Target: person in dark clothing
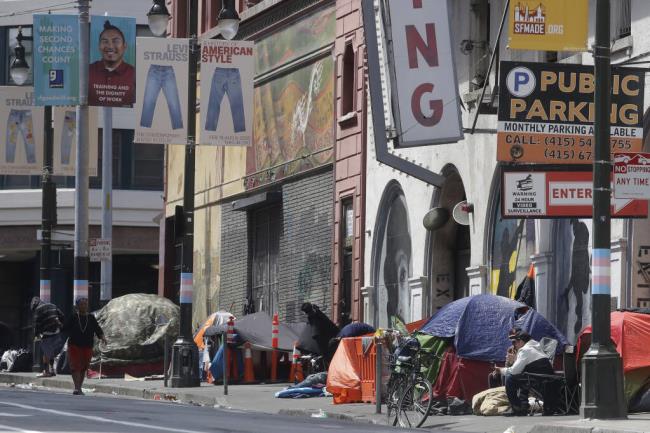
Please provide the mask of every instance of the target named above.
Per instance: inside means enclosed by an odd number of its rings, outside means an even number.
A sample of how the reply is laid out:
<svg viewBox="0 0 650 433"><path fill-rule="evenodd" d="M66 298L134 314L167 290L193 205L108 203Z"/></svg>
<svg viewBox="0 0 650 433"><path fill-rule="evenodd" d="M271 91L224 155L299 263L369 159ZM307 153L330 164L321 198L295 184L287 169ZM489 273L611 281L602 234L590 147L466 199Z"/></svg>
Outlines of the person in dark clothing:
<svg viewBox="0 0 650 433"><path fill-rule="evenodd" d="M83 395L82 388L83 381L91 361L95 335L105 344L107 343L103 332L94 315L88 313L88 298L79 298L76 302L76 310L66 322L64 326L64 330L68 335L68 358L74 384L75 388L73 392L74 395Z"/></svg>
<svg viewBox="0 0 650 433"><path fill-rule="evenodd" d="M61 350L65 342L61 332L62 324L64 320L64 314L53 304L44 302L38 297L34 297L31 302L31 310L33 314L34 330L34 337L40 336L41 340L42 363L43 371L37 377L50 377L55 375L55 371L53 367L54 359Z"/></svg>
<svg viewBox="0 0 650 433"><path fill-rule="evenodd" d="M338 335L339 329L319 308L317 305L310 303L304 303L300 309L307 315L307 319L312 331L312 337L316 342L319 348L321 355L323 355L327 367L328 366L334 354L330 349L330 340Z"/></svg>

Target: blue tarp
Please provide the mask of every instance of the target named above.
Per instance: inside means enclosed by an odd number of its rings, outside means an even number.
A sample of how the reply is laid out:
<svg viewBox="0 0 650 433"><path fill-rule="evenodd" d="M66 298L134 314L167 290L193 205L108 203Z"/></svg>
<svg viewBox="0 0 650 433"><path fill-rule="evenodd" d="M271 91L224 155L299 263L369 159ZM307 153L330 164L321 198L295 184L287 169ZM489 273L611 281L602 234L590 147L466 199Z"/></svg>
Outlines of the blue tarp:
<svg viewBox="0 0 650 433"><path fill-rule="evenodd" d="M216 380L221 379L223 375L223 358L224 348L222 344L219 348L212 361L210 365L210 371L215 381ZM229 345L229 350L232 354L233 350L237 358L238 366L238 373L241 378L243 371L243 360L241 355L241 351L236 349ZM231 373L229 376L233 375Z"/></svg>
<svg viewBox="0 0 650 433"><path fill-rule="evenodd" d="M529 333L537 341L544 337L549 337L558 341L558 353L562 351L565 345L569 344L565 336L554 326L539 313L526 305L504 297L484 294L463 298L445 305L422 326L420 332L439 337L453 338L458 357L491 362L503 362L506 352L511 343L508 338L508 332L514 327L518 327Z"/></svg>

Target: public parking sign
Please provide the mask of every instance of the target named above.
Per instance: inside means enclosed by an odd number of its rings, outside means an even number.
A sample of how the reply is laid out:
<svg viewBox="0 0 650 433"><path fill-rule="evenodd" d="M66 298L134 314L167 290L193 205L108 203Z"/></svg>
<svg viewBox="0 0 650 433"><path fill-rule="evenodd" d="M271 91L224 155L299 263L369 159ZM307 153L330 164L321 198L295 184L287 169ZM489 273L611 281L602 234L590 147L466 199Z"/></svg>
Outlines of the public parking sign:
<svg viewBox="0 0 650 433"><path fill-rule="evenodd" d="M502 177L502 214L504 218L521 218L572 217L587 218L592 216L593 199L592 194L592 171L525 171L521 170L511 171L504 170ZM644 218L648 216L648 201L636 199L613 199L611 203L611 214L613 218Z"/></svg>
<svg viewBox="0 0 650 433"><path fill-rule="evenodd" d="M614 155L614 197L618 199L650 199L650 153L618 153Z"/></svg>

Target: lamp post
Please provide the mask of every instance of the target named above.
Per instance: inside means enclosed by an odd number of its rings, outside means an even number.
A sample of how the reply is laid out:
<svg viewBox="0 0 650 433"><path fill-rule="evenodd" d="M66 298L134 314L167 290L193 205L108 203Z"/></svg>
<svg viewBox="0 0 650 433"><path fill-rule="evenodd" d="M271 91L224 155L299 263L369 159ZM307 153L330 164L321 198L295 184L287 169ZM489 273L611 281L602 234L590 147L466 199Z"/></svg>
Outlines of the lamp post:
<svg viewBox="0 0 650 433"><path fill-rule="evenodd" d="M172 366L171 387L191 387L200 385L198 370L198 349L192 338L192 323L193 261L193 227L195 168L197 76L200 46L197 35L198 31L198 0L188 0L189 63L187 127L187 142L185 148L183 211L183 233L181 266L180 327L179 336L172 348ZM239 17L235 8L235 0L224 0L217 27L224 38L231 39L235 37L239 26ZM164 35L170 16L163 0L153 0L153 4L147 15L151 31L157 36Z"/></svg>
<svg viewBox="0 0 650 433"><path fill-rule="evenodd" d="M582 379L582 401L580 411L583 418L609 419L626 417L626 406L623 393L622 361L610 339L610 319L611 221L611 179L610 130L611 87L610 40L610 0L597 0L596 11L596 30L594 50L595 80L595 138L593 172L593 248L591 320L592 324L592 343L583 358Z"/></svg>
<svg viewBox="0 0 650 433"><path fill-rule="evenodd" d="M51 302L51 232L56 223L56 184L52 181L53 165L53 150L52 109L50 105L44 105L44 132L43 163L41 184L42 188L42 210L41 233L40 274L40 283L39 296L45 302ZM25 58L25 49L22 44L22 40L31 40L31 37L24 37L20 28L19 28L15 50L15 56L10 66L10 73L13 80L19 86L24 84L28 80L29 68ZM40 372L40 351L35 343L33 369Z"/></svg>

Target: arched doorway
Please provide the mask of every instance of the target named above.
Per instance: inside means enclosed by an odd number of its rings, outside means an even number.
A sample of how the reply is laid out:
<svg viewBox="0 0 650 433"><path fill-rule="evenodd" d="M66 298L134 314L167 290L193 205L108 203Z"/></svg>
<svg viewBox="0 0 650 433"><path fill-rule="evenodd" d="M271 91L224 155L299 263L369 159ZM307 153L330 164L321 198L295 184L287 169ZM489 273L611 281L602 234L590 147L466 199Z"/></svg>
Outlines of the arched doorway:
<svg viewBox="0 0 650 433"><path fill-rule="evenodd" d="M392 180L386 187L379 206L376 224L372 258L373 282L375 289L374 305L375 313L375 325L381 327L391 326L393 317L397 318L404 322L410 321L411 315L411 308L409 279L412 275L411 244L407 205L403 191L399 183Z"/></svg>
<svg viewBox="0 0 650 433"><path fill-rule="evenodd" d="M471 245L469 227L457 223L451 215L455 205L467 198L462 180L455 167L449 165L442 170L446 180L433 199L433 207L438 207L446 209L450 216L444 225L430 233L427 263L429 268L427 273L430 277L430 304L432 310L428 313L433 313L449 302L469 295L469 280L466 270L470 265Z"/></svg>

